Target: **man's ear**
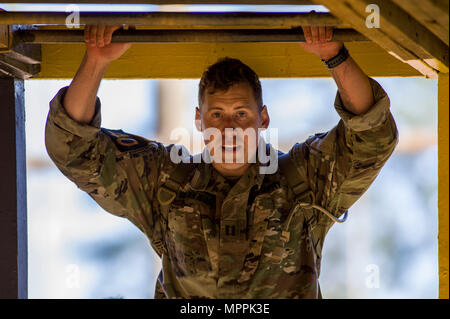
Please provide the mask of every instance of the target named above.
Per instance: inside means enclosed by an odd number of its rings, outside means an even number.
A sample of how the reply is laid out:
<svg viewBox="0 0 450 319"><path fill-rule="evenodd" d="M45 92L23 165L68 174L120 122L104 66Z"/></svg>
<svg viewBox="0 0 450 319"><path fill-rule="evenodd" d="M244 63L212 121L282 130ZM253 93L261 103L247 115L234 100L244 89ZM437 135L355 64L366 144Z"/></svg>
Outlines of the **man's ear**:
<svg viewBox="0 0 450 319"><path fill-rule="evenodd" d="M264 104L260 114L261 118L261 128L263 129L267 129L270 123L270 118L267 110L267 106L265 105Z"/></svg>
<svg viewBox="0 0 450 319"><path fill-rule="evenodd" d="M200 107L196 107L195 114L195 125L198 131L201 132L202 132L201 118L201 114L199 108Z"/></svg>

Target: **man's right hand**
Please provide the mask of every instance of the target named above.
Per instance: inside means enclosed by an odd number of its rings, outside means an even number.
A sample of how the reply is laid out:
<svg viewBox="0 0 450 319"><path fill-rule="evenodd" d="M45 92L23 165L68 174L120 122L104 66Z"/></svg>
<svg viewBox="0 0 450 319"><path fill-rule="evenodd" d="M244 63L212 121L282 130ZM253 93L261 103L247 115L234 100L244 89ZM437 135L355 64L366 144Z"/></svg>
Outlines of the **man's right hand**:
<svg viewBox="0 0 450 319"><path fill-rule="evenodd" d="M116 60L131 47L131 43L111 43L113 32L122 28L122 25L86 25L84 32L84 39L86 43L86 53L88 58L91 59L109 64L112 61ZM129 26L129 28L135 30L135 26Z"/></svg>
<svg viewBox="0 0 450 319"><path fill-rule="evenodd" d="M86 51L80 66L76 74L64 96L63 105L65 109L71 118L78 122L87 124L91 122L95 113L96 96L101 81L110 63L118 58L131 47L131 43L111 43L111 39L114 31L122 28L122 25L107 26L103 25L86 25L84 33L84 37L86 44ZM135 29L134 25L129 28Z"/></svg>

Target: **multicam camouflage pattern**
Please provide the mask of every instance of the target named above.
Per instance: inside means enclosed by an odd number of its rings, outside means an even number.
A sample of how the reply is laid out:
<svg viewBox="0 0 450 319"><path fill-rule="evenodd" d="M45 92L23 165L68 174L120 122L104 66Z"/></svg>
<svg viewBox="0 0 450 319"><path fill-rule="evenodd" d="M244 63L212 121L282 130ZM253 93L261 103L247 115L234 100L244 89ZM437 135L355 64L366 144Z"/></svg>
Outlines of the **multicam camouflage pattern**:
<svg viewBox="0 0 450 319"><path fill-rule="evenodd" d="M199 163L186 180L165 216L155 194L173 173L177 164L171 163L169 155L171 147L130 134L100 128L100 102L97 97L95 115L90 125L79 124L70 118L61 104L66 88L62 88L51 102L46 129L46 145L49 155L61 172L87 193L108 212L127 218L148 236L152 246L162 259L163 267L158 280L155 298L321 298L318 281L324 238L334 221L318 210L298 206L284 176L279 172L269 175L258 174L258 163L253 164L237 182L233 183L223 177L209 164ZM354 115L345 110L338 94L334 105L342 120L327 133L317 134L292 147L290 153L301 176L307 176L307 181L314 196L314 202L339 218L367 190L394 149L398 140L398 132L389 108L389 99L381 87L371 78L376 104L364 115Z"/></svg>

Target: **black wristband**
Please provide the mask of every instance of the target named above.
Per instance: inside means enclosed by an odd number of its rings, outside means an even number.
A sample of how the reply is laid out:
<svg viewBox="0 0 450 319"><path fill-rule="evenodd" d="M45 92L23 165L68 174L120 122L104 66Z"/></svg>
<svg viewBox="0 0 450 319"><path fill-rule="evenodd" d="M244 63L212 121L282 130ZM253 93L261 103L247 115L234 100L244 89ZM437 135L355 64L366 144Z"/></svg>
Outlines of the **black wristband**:
<svg viewBox="0 0 450 319"><path fill-rule="evenodd" d="M337 67L339 65L345 61L349 57L349 53L344 44L337 55L332 58L328 60L323 60L322 58L322 62L330 69Z"/></svg>

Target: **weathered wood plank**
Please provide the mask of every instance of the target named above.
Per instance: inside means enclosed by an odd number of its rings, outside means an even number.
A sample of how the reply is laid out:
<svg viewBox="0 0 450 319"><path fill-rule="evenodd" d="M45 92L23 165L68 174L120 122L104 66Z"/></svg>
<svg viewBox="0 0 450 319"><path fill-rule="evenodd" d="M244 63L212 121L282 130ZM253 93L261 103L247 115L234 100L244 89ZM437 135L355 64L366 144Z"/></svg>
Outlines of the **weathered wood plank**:
<svg viewBox="0 0 450 319"><path fill-rule="evenodd" d="M337 26L341 25L340 21L335 17L328 13L292 12L247 12L243 11L235 12L98 12L82 11L79 16L79 25L96 24L112 25L119 24L156 26L163 27L167 29L174 27L183 27L187 29L200 26L231 27L255 26L261 28L269 27L284 28L289 28L293 26L306 25L316 25ZM0 11L0 24L23 24L66 25L69 13L65 12L57 12L43 11L29 12L25 11L15 12L6 12Z"/></svg>
<svg viewBox="0 0 450 319"><path fill-rule="evenodd" d="M394 2L400 7L437 36L447 45L449 45L449 0L391 0Z"/></svg>
<svg viewBox="0 0 450 319"><path fill-rule="evenodd" d="M26 172L24 92L24 81L11 78L0 78L0 133L3 139L2 148L2 156L0 156L0 169L2 176L0 180L0 249L1 253L0 264L0 298L27 298L27 217Z"/></svg>
<svg viewBox="0 0 450 319"><path fill-rule="evenodd" d="M26 44L14 42L14 40L10 35L18 28L23 26L15 25L10 26L6 25L7 29L7 34L4 43L7 46L3 48L0 47L0 75L8 77L12 77L22 79L27 79L34 76L39 73L40 69L41 56L40 45L38 44Z"/></svg>
<svg viewBox="0 0 450 319"><path fill-rule="evenodd" d="M0 52L7 50L10 48L12 39L11 38L11 33L10 26L6 24L0 24ZM0 14L4 11L1 7L0 9Z"/></svg>
<svg viewBox="0 0 450 319"><path fill-rule="evenodd" d="M378 4L381 10L381 29L403 47L410 51L415 55L440 72L448 73L449 61L449 55L448 46L435 35L426 28L405 11L395 4L390 0L346 0L351 2L356 7L361 1L365 7L370 4Z"/></svg>
<svg viewBox="0 0 450 319"><path fill-rule="evenodd" d="M200 43L205 42L222 43L227 42L240 43L244 42L251 43L263 42L274 43L297 42L306 42L303 32L300 28L292 28L290 29L234 29L220 30L216 29L210 30L175 30L171 29L167 30L119 30L115 31L111 42L134 43ZM84 43L84 30L69 30L41 30L19 31L13 33L14 42L47 44L60 43ZM350 42L369 42L371 41L359 33L351 29L340 29L335 30L334 37L337 41Z"/></svg>
<svg viewBox="0 0 450 319"><path fill-rule="evenodd" d="M418 27L420 24L409 16L402 10L389 1L381 0L347 0L343 1L327 0L313 0L319 3L324 4L336 17L349 24L356 30L376 43L401 61L410 65L426 76L433 78L437 78L437 70L444 72L448 72L448 49L439 39L426 29ZM376 4L380 9L380 28L368 28L366 25L366 19L370 12L366 13L366 7L371 4ZM416 32L424 39L420 40L416 40Z"/></svg>
<svg viewBox="0 0 450 319"><path fill-rule="evenodd" d="M10 46L10 40L11 42L10 36L11 34L9 29L9 25L0 25L0 52L7 50Z"/></svg>

